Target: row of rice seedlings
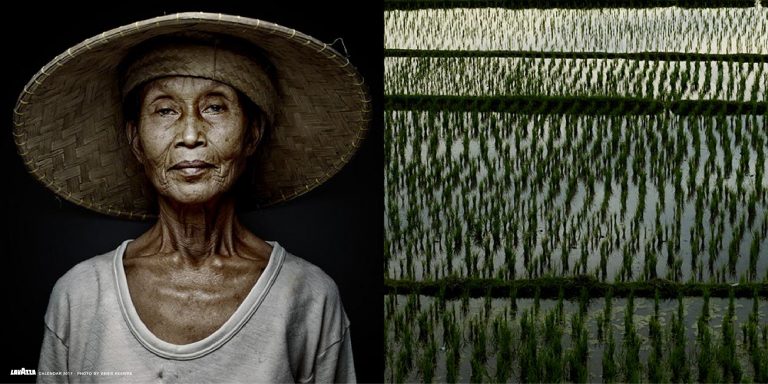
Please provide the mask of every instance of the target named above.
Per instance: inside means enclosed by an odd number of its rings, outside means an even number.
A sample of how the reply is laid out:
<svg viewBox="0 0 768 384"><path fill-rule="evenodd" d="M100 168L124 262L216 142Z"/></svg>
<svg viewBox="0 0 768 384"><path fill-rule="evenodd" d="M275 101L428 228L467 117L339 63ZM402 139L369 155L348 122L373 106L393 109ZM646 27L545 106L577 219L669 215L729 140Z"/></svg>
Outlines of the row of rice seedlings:
<svg viewBox="0 0 768 384"><path fill-rule="evenodd" d="M697 335L696 346L698 350L697 360L698 382L719 382L720 378L716 363L716 348L713 341L712 331L709 325L710 316L709 301L709 294L705 290L703 298L703 304L701 313L697 321Z"/></svg>
<svg viewBox="0 0 768 384"><path fill-rule="evenodd" d="M689 361L686 349L688 345L686 335L683 300L681 296L678 299L677 313L672 317L670 335L670 345L672 345L669 361L672 382L686 382L690 380L690 374Z"/></svg>
<svg viewBox="0 0 768 384"><path fill-rule="evenodd" d="M385 11L385 48L432 50L482 50L611 52L642 51L658 52L765 53L768 46L768 8L689 9L669 7L667 8L633 9L622 8L581 10L575 9L531 9L513 10L494 8L469 9L465 8L400 11Z"/></svg>
<svg viewBox="0 0 768 384"><path fill-rule="evenodd" d="M492 341L493 339L497 349L496 358L496 369L494 377L495 382L506 382L511 378L512 374L513 354L512 355L513 339L513 334L510 325L510 320L505 310L504 315L494 318L492 330L493 334Z"/></svg>
<svg viewBox="0 0 768 384"><path fill-rule="evenodd" d="M760 0L613 0L609 1L605 0L385 0L385 10L401 10L447 8L484 8L491 7L511 9L524 9L528 8L545 9L556 8L579 9L612 8L648 8L677 6L687 8L714 8L737 7L752 7L760 4Z"/></svg>
<svg viewBox="0 0 768 384"><path fill-rule="evenodd" d="M589 303L589 298L587 295L586 290L582 288L579 301L579 311L575 313L571 316L571 347L566 353L566 358L568 374L567 378L569 381L582 383L589 382L588 360L589 356L589 336L586 325L587 317L587 310Z"/></svg>
<svg viewBox="0 0 768 384"><path fill-rule="evenodd" d="M635 323L633 318L635 311L633 294L631 293L628 299L627 307L625 309L624 324L623 350L624 354L624 381L629 382L639 382L641 376L642 368L640 360L640 337L635 328Z"/></svg>
<svg viewBox="0 0 768 384"><path fill-rule="evenodd" d="M739 382L742 380L743 370L737 358L737 349L735 331L733 322L734 314L734 302L732 293L729 299L728 309L723 321L722 328L722 343L717 352L717 360L722 370L721 377L723 381L730 382Z"/></svg>
<svg viewBox="0 0 768 384"><path fill-rule="evenodd" d="M586 290L577 301L568 304L571 309L565 311L562 296L553 303L549 301L547 309L539 308L534 298L520 312L512 309L519 299L511 298L486 307L487 298L477 299L471 312L463 314L457 301L440 304L438 299L423 303L411 314L415 300L401 295L395 317L387 317L386 380L392 382L457 382L462 381L485 382L531 381L535 382L594 381L601 376L604 382L686 382L765 381L768 346L768 325L764 313L765 299L755 295L746 316L737 324L735 299L732 295L725 303L727 309L717 325L721 330L713 332L709 295L705 293L701 300L701 311L696 321L688 323L685 312L692 299L678 298L663 318L657 293L649 319L638 314L637 299L631 296L624 302L622 326L614 322L614 301L609 293L604 299L602 308L592 306ZM595 352L589 341L595 336L590 329L597 329L601 352L592 357ZM686 336L693 329L693 340ZM743 337L737 337L739 328Z"/></svg>
<svg viewBox="0 0 768 384"><path fill-rule="evenodd" d="M669 381L668 380L664 366L663 341L663 329L660 322L659 309L659 294L657 290L654 299L654 311L649 323L649 332L650 350L647 362L647 378L648 382L657 383Z"/></svg>
<svg viewBox="0 0 768 384"><path fill-rule="evenodd" d="M736 265L742 260L751 280L762 278L760 253L768 232L765 214L767 202L764 146L766 142L764 117L737 117L687 118L670 116L628 117L541 117L524 115L391 112L387 114L385 189L386 267L390 278L466 276L512 278L519 275L533 277L551 273L593 273L604 279L608 278L608 261L617 254L623 262L624 278L655 278L658 261L666 259L670 278L733 279ZM741 148L726 164L726 146ZM684 276L683 257L691 260ZM636 205L628 205L630 190ZM675 191L670 199L664 191Z"/></svg>
<svg viewBox="0 0 768 384"><path fill-rule="evenodd" d="M385 94L486 96L499 95L560 96L596 96L650 98L663 100L692 99L747 101L765 101L766 89L768 82L768 64L764 62L743 63L719 61L670 61L614 59L572 59L489 57L395 57L385 59Z"/></svg>
<svg viewBox="0 0 768 384"><path fill-rule="evenodd" d="M748 348L751 363L754 374L753 379L755 383L768 382L768 324L764 324L762 328L762 343L759 338L760 326L759 316L760 318L758 295L755 295L753 299L752 311L749 316L747 323L743 327L744 341Z"/></svg>
<svg viewBox="0 0 768 384"><path fill-rule="evenodd" d="M470 324L469 328L470 332L470 340L472 344L471 367L471 373L470 382L484 382L487 376L485 365L487 361L487 336L486 332L487 324L482 318L484 318L485 314L481 312L475 319L470 320Z"/></svg>

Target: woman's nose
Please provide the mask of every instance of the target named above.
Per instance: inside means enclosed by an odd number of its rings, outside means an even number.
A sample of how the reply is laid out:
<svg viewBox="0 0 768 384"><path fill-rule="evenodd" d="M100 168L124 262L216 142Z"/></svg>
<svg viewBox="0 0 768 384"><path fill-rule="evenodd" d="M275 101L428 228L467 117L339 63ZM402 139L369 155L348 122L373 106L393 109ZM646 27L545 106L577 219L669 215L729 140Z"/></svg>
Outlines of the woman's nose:
<svg viewBox="0 0 768 384"><path fill-rule="evenodd" d="M176 144L176 147L182 147L193 148L205 145L206 143L204 129L205 122L201 119L193 114L189 114L182 122L183 125L181 134Z"/></svg>

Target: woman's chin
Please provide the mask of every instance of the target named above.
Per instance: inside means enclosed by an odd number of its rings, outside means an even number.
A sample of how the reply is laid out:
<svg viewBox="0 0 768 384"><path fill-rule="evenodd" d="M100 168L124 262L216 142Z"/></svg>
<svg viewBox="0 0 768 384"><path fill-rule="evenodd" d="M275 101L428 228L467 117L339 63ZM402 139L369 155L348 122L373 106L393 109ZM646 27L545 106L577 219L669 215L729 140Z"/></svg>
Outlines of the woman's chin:
<svg viewBox="0 0 768 384"><path fill-rule="evenodd" d="M224 193L226 191L219 189L204 185L184 185L180 186L173 186L163 193L164 196L175 203L187 205L196 205L208 203Z"/></svg>

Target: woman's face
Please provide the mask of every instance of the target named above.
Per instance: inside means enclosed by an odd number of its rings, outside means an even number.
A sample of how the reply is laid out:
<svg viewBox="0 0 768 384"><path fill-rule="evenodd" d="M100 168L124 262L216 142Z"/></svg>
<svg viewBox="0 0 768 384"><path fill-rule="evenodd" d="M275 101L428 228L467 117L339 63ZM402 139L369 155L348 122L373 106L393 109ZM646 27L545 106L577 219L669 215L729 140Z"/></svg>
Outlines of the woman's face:
<svg viewBox="0 0 768 384"><path fill-rule="evenodd" d="M161 195L183 204L200 204L217 197L231 188L245 167L246 159L254 152L259 136L259 128L250 125L237 93L232 87L212 80L191 77L175 76L152 81L145 86L141 94L138 122L128 122L126 127L133 152L143 165L150 180Z"/></svg>

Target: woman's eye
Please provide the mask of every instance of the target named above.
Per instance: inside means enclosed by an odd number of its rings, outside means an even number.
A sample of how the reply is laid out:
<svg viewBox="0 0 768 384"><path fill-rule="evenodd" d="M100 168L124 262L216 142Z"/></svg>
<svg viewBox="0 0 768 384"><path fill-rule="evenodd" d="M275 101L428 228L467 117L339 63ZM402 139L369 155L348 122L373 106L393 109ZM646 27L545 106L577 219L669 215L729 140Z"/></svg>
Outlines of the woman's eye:
<svg viewBox="0 0 768 384"><path fill-rule="evenodd" d="M175 114L175 111L173 109L169 108L161 108L157 110L157 113L161 116L166 116L170 115Z"/></svg>
<svg viewBox="0 0 768 384"><path fill-rule="evenodd" d="M222 105L217 104L213 104L208 106L204 109L204 112L216 114L223 112L226 108Z"/></svg>

